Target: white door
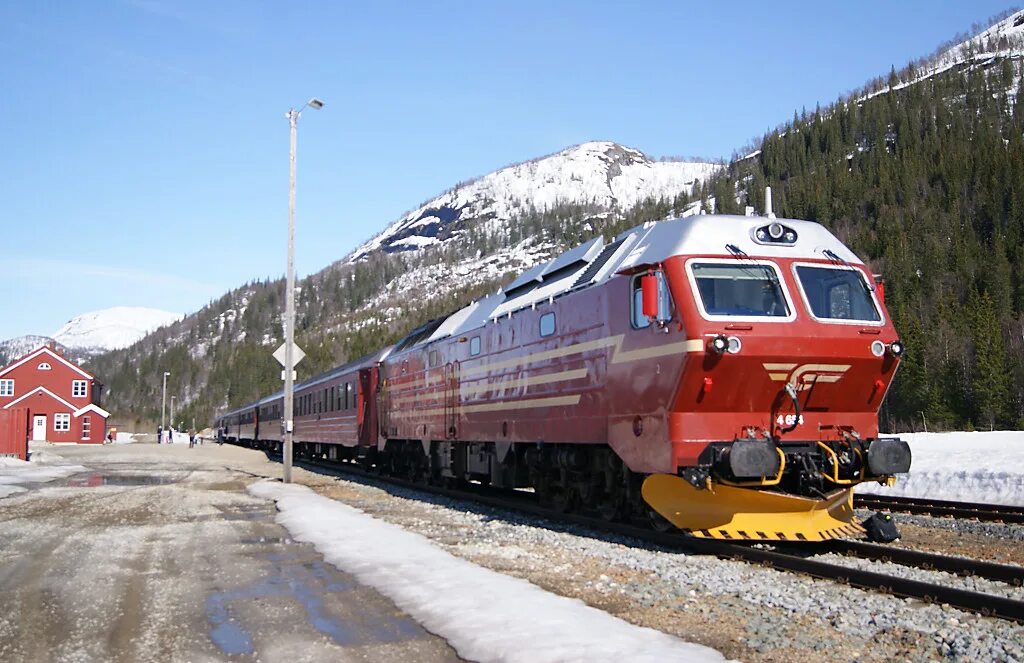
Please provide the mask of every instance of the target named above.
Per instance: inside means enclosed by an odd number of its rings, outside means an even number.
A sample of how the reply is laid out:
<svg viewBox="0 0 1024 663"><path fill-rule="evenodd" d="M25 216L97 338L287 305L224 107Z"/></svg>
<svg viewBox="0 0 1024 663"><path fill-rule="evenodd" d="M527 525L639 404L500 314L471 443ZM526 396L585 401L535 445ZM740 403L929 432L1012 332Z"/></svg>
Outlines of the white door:
<svg viewBox="0 0 1024 663"><path fill-rule="evenodd" d="M33 418L33 434L32 439L35 441L46 441L46 433L47 417L44 415L35 415Z"/></svg>

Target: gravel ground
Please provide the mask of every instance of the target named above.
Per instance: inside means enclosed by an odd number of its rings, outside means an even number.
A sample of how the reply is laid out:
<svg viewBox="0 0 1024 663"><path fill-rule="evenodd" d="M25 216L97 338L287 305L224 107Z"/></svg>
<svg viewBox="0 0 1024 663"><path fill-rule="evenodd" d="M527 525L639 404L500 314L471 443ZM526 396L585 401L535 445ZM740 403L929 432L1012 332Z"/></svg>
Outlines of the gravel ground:
<svg viewBox="0 0 1024 663"><path fill-rule="evenodd" d="M651 549L634 542L552 525L539 519L506 513L393 487L379 487L361 482L322 477L312 482L318 491L431 538L452 553L503 572L522 577L550 590L580 599L640 625L653 627L718 649L728 656L750 661L788 661L798 656L809 660L888 661L895 660L1024 661L1024 627L939 606L896 598L743 563ZM901 568L900 574L980 589L998 588L1001 594L1024 600L1021 589L987 581ZM838 562L857 566L862 560L839 557Z"/></svg>

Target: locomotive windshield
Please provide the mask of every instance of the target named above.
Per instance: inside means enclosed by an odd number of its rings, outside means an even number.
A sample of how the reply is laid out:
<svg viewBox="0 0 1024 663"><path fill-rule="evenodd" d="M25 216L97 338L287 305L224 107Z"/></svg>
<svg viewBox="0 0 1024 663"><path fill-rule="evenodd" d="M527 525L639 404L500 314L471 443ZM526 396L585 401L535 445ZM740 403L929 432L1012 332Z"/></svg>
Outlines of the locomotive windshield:
<svg viewBox="0 0 1024 663"><path fill-rule="evenodd" d="M752 317L787 317L791 314L775 268L767 265L755 264L692 263L691 269L704 310L709 315Z"/></svg>
<svg viewBox="0 0 1024 663"><path fill-rule="evenodd" d="M795 269L808 304L814 317L821 319L873 322L881 322L881 316L870 294L869 287L859 270L830 267L799 265Z"/></svg>

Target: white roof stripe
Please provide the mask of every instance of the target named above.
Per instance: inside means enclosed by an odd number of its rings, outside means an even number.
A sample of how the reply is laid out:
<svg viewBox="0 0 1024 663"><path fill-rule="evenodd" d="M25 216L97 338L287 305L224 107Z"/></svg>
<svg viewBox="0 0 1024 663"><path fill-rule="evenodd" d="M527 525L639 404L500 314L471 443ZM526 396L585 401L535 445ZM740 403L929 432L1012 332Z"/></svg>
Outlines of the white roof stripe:
<svg viewBox="0 0 1024 663"><path fill-rule="evenodd" d="M54 358L78 373L89 379L95 378L91 375L53 351L48 346L44 346L25 356L21 359L0 371L0 377L30 360L43 354L47 354Z"/></svg>
<svg viewBox="0 0 1024 663"><path fill-rule="evenodd" d="M65 405L72 411L76 411L76 406L73 405L55 394L44 387L40 386L18 398L4 406L4 409L8 409L17 403L34 394L41 392L45 393L56 400Z"/></svg>
<svg viewBox="0 0 1024 663"><path fill-rule="evenodd" d="M90 404L73 413L76 418L89 412L94 412L104 418L109 418L110 413L94 404Z"/></svg>

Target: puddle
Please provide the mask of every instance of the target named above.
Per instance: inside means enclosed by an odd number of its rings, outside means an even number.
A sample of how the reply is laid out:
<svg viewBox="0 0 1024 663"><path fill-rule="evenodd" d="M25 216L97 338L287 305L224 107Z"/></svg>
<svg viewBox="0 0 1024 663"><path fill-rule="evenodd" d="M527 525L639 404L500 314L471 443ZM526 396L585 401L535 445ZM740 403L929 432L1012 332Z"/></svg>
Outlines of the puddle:
<svg viewBox="0 0 1024 663"><path fill-rule="evenodd" d="M270 562L265 576L250 584L237 588L214 593L206 601L207 618L211 627L210 636L216 646L226 654L250 654L255 652L253 637L234 617L233 607L248 601L263 601L275 598L297 602L304 610L306 622L319 632L329 637L338 645L347 647L378 643L390 643L425 637L426 633L418 623L403 615L371 613L355 610L360 619L345 621L332 614L325 602L329 595L351 591L359 587L355 581L342 574L332 566L320 560L310 560L304 555L271 553L263 557ZM280 542L272 537L265 541L271 544ZM354 602L360 599L354 595L349 601Z"/></svg>
<svg viewBox="0 0 1024 663"><path fill-rule="evenodd" d="M61 487L88 487L111 486L130 486L128 487L167 485L181 482L181 477L169 475L129 474L105 474L98 472L90 472L75 475L55 484Z"/></svg>

